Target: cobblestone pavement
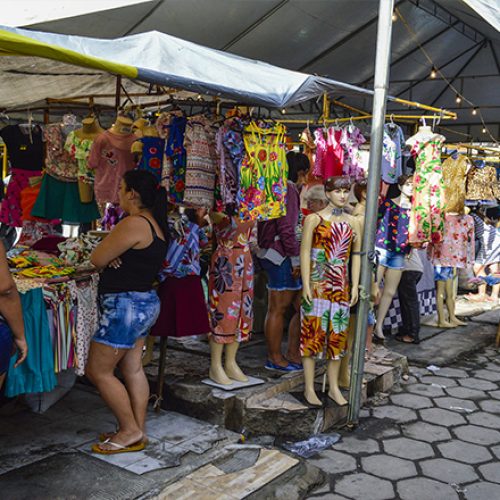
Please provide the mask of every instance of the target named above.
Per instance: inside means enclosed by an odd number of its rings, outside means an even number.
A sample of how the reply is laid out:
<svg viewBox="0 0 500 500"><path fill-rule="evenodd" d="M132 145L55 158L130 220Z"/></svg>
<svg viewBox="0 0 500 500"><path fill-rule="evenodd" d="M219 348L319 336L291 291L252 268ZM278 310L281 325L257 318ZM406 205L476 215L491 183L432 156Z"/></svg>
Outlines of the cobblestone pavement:
<svg viewBox="0 0 500 500"><path fill-rule="evenodd" d="M487 500L500 499L500 353L491 347L449 367L433 371L423 368L411 367L409 379L394 389L390 395L362 410L360 425L353 433L343 433L342 441L308 461L323 470L328 477L328 483L312 492L308 499L346 499L379 500L399 498L406 500L441 500L454 499Z"/></svg>

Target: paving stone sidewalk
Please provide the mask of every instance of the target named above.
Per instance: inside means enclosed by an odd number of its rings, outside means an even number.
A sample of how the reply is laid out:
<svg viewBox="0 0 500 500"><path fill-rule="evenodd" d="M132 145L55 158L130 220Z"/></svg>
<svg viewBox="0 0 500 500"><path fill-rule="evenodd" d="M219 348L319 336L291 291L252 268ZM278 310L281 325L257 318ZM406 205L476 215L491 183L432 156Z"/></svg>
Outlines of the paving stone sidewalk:
<svg viewBox="0 0 500 500"><path fill-rule="evenodd" d="M338 499L383 500L388 499L419 500L445 500L450 499L491 500L500 498L500 352L489 347L450 366L433 371L418 367L411 367L409 379L394 389L392 393L362 410L360 425L353 433L343 432L343 441L307 461L323 470L328 475L328 482L309 494L308 499Z"/></svg>

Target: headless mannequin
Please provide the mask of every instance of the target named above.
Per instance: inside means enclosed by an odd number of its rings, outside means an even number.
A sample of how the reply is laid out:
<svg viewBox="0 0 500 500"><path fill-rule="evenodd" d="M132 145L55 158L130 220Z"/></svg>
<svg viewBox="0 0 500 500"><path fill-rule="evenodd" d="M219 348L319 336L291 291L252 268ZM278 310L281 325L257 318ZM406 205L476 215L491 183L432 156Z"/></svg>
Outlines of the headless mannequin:
<svg viewBox="0 0 500 500"><path fill-rule="evenodd" d="M311 303L312 299L310 280L311 272L311 250L314 231L322 219L332 222L347 222L352 228L354 233L352 245L351 268L351 293L350 306L355 305L358 299L358 291L360 267L360 259L359 254L361 242L361 234L359 221L353 216L343 213L334 216L332 212L342 210L348 203L349 189L336 189L325 194L329 202L328 206L315 214L309 215L306 219L302 235L300 257L303 288L302 297L305 302ZM302 356L305 386L304 395L307 402L314 406L321 406L322 404L317 395L314 388L315 370L315 358L311 356ZM348 404L339 389L339 377L341 365L341 360L328 359L327 364L328 396L341 406Z"/></svg>
<svg viewBox="0 0 500 500"><path fill-rule="evenodd" d="M459 326L464 326L467 324L456 317L455 312L456 303L454 289L454 277L447 280L436 280L436 303L438 319L438 327L445 328L453 328ZM459 215L457 212L446 212L455 215ZM445 309L445 304L448 317L446 320ZM456 276L455 271L452 276Z"/></svg>
<svg viewBox="0 0 500 500"><path fill-rule="evenodd" d="M109 130L112 133L118 135L126 135L131 134L132 130L133 121L129 118L124 116L117 116L116 121Z"/></svg>
<svg viewBox="0 0 500 500"><path fill-rule="evenodd" d="M348 389L350 386L350 360L351 356L355 330L355 326L357 315L351 313L349 324L347 346L347 350L345 356L341 360L339 380L339 386L344 389ZM354 208L352 216L356 217L359 223L360 235L364 234L364 229L366 205L366 188L361 194L361 198ZM366 348L368 357L370 355L372 347L372 340L373 328L372 324L367 326ZM372 284L371 300L374 301L377 294L377 285L374 278Z"/></svg>
<svg viewBox="0 0 500 500"><path fill-rule="evenodd" d="M94 116L90 116L82 120L82 128L75 131L75 135L82 140L86 139L93 140L100 134L104 131L100 125L96 117Z"/></svg>
<svg viewBox="0 0 500 500"><path fill-rule="evenodd" d="M133 122L132 130L134 134L135 135L139 138L143 137L143 129L148 125L148 121L144 118L140 118Z"/></svg>
<svg viewBox="0 0 500 500"><path fill-rule="evenodd" d="M139 163L141 159L144 144L140 141L135 141L132 145L131 150L137 163ZM141 131L141 137L159 137L158 131L157 131L156 127L149 125L144 125Z"/></svg>
<svg viewBox="0 0 500 500"><path fill-rule="evenodd" d="M215 342L211 337L209 341L211 358L209 372L209 378L216 383L223 385L231 385L234 381L243 382L248 382L248 378L241 370L236 361L236 357L239 346L239 342L235 341L226 344ZM214 224L223 224L228 222L228 217L223 213L212 212L210 218ZM224 352L225 356L225 362L223 367L222 358Z"/></svg>
<svg viewBox="0 0 500 500"><path fill-rule="evenodd" d="M383 332L383 323L396 292L402 275L403 270L395 269L390 269L380 265L377 270L377 283L384 281L384 286L378 307L374 332L375 339L382 342L385 340ZM392 200L397 205L403 208L411 208L411 198L413 190L413 183L409 179L403 186L399 185L401 192L400 196Z"/></svg>

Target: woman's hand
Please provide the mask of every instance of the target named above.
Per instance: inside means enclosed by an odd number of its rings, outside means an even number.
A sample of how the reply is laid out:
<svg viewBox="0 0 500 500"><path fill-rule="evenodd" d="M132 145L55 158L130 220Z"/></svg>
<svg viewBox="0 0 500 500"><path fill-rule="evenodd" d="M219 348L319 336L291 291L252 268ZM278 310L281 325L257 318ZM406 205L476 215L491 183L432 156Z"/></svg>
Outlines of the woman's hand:
<svg viewBox="0 0 500 500"><path fill-rule="evenodd" d="M110 267L114 269L118 269L121 266L122 262L120 258L121 257L118 257L114 259L108 264L108 267Z"/></svg>
<svg viewBox="0 0 500 500"><path fill-rule="evenodd" d="M15 368L24 362L27 356L28 352L28 347L25 338L19 339L21 338L14 338L14 343L16 348L18 352L18 355L17 360L14 366Z"/></svg>

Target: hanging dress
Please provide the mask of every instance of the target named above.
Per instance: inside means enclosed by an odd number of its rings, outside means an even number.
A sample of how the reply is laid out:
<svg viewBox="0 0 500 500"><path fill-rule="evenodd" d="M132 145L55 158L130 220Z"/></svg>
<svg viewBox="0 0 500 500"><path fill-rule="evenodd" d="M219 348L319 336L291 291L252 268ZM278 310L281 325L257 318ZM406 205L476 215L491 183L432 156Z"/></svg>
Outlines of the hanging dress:
<svg viewBox="0 0 500 500"><path fill-rule="evenodd" d="M142 151L140 160L137 165L137 169L147 171L153 174L159 183L162 176L163 158L165 146L165 140L159 137L144 136L136 140L142 144Z"/></svg>
<svg viewBox="0 0 500 500"><path fill-rule="evenodd" d="M443 178L445 189L446 211L448 213L452 212L463 213L465 204L466 194L466 181L469 162L466 156L461 155L454 159L451 156L442 163Z"/></svg>
<svg viewBox="0 0 500 500"><path fill-rule="evenodd" d="M244 138L246 153L242 161L240 177L240 187L238 196L241 220L256 220L263 221L281 217L286 214L286 206L285 202L287 186L288 170L284 140L285 136L285 128L281 123L269 128L262 128L256 122L252 122L245 127Z"/></svg>
<svg viewBox="0 0 500 500"><path fill-rule="evenodd" d="M211 338L217 343L245 342L249 340L253 324L253 263L249 243L251 233L254 226L254 221L241 221L236 217L231 217L230 222L214 225L214 230L217 242L217 247L212 257L209 275L209 307L211 326Z"/></svg>
<svg viewBox="0 0 500 500"><path fill-rule="evenodd" d="M435 134L420 140L417 136L408 140L412 148L412 153L416 158L416 165L413 183L413 190L412 207L410 212L409 233L409 242L414 246L420 246L427 242L437 243L443 240L444 223L445 189L443 179L440 153L445 137Z"/></svg>
<svg viewBox="0 0 500 500"><path fill-rule="evenodd" d="M361 157L359 149L361 145L365 143L366 139L361 132L360 129L356 127L346 129L345 136L341 146L344 148L344 159L342 171L342 174L348 176L354 180L362 180L365 176L365 172L361 165Z"/></svg>
<svg viewBox="0 0 500 500"><path fill-rule="evenodd" d="M184 198L186 166L186 151L184 147L184 137L187 120L185 116L173 116L169 127L168 137L165 152L165 156L166 162L168 191L170 202L174 204L181 204Z"/></svg>
<svg viewBox="0 0 500 500"><path fill-rule="evenodd" d="M184 203L191 206L211 209L214 204L214 196L216 165L215 140L215 130L212 126L212 123L204 116L192 117L187 123L184 139L184 145L186 152L186 165L185 184Z"/></svg>
<svg viewBox="0 0 500 500"><path fill-rule="evenodd" d="M313 232L311 252L311 265L310 276L312 300L310 305L302 300L301 311L301 329L300 344L301 356L305 357L314 356L337 360L343 357L346 348L350 311L350 286L348 272L349 259L354 235L353 229L348 222L332 222L321 218L320 222Z"/></svg>

